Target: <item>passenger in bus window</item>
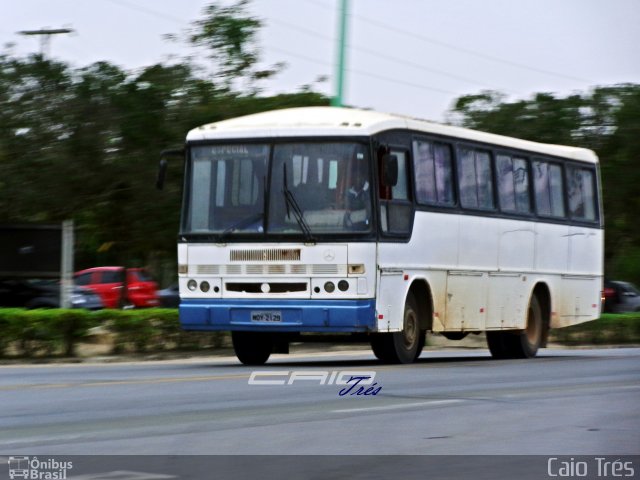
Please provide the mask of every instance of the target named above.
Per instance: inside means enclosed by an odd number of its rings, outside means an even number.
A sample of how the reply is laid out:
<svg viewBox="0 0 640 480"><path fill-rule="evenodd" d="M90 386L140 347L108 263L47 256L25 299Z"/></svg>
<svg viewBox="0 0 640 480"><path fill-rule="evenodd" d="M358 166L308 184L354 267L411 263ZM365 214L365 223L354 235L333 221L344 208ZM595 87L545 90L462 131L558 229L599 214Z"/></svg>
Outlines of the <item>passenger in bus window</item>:
<svg viewBox="0 0 640 480"><path fill-rule="evenodd" d="M353 161L349 178L351 186L347 191L347 206L348 210L345 215L345 226L354 229L368 229L369 221L370 187L366 173L366 167L363 160L359 159Z"/></svg>
<svg viewBox="0 0 640 480"><path fill-rule="evenodd" d="M348 189L347 196L347 204L349 209L354 210L365 208L368 202L367 201L369 193L369 184L367 180L360 175L356 175L352 182L352 186Z"/></svg>

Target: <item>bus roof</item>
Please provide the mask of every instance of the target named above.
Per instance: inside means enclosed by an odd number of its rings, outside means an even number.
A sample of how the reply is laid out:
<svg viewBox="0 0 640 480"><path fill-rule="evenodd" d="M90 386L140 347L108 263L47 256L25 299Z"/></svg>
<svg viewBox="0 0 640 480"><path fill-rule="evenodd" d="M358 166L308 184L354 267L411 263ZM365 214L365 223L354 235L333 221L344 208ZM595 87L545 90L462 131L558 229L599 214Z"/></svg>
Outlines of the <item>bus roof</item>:
<svg viewBox="0 0 640 480"><path fill-rule="evenodd" d="M599 161L593 151L582 148L541 143L467 129L394 114L388 114L367 110L339 107L303 107L270 111L226 120L201 126L190 131L187 136L187 141L259 138L330 136L370 136L387 130L404 129L452 137L500 146L595 163Z"/></svg>

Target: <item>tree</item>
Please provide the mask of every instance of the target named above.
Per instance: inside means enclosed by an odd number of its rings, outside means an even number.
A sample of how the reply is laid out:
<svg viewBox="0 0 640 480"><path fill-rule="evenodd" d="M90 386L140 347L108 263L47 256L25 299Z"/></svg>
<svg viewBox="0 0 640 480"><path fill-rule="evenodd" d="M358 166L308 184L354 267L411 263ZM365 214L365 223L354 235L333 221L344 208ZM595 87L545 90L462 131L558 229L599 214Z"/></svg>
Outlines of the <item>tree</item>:
<svg viewBox="0 0 640 480"><path fill-rule="evenodd" d="M223 88L228 91L232 91L236 81L244 78L248 90L255 93L255 81L271 77L284 68L285 63L279 63L267 69L257 69L259 57L259 51L256 42L256 35L263 22L251 16L246 12L247 0L241 0L231 6L222 6L216 3L209 4L203 11L204 18L193 22L194 28L188 38L193 45L207 48L209 57L216 63L216 76L221 79Z"/></svg>

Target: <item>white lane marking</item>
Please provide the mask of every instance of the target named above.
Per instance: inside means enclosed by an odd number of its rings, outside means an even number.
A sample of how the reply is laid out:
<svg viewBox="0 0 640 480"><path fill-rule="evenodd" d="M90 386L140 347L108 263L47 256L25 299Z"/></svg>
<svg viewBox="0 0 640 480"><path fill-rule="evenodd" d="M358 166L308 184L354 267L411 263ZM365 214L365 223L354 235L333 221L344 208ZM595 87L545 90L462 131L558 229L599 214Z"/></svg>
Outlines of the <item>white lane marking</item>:
<svg viewBox="0 0 640 480"><path fill-rule="evenodd" d="M447 405L461 403L463 400L454 399L449 400L437 400L422 402L400 404L383 406L357 408L332 410L332 413L349 413L373 411L379 411L399 409L416 407L423 406L432 406Z"/></svg>

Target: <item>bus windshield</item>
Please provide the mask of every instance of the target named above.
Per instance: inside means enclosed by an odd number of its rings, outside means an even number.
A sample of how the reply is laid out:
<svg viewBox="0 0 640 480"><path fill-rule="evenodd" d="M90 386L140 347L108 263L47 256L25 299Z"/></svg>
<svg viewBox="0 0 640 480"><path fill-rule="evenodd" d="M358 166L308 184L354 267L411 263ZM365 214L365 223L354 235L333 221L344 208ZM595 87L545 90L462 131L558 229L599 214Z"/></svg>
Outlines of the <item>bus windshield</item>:
<svg viewBox="0 0 640 480"><path fill-rule="evenodd" d="M366 145L352 142L302 142L298 143L204 145L192 146L185 214L183 221L183 234L213 234L219 239L240 235L264 236L269 234L303 236L308 239L320 235L367 233L372 229L371 169Z"/></svg>

